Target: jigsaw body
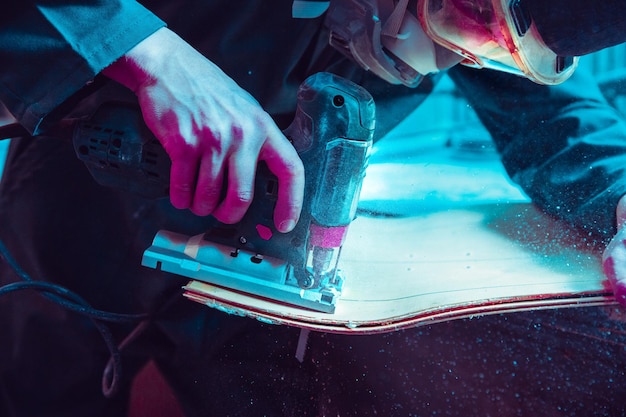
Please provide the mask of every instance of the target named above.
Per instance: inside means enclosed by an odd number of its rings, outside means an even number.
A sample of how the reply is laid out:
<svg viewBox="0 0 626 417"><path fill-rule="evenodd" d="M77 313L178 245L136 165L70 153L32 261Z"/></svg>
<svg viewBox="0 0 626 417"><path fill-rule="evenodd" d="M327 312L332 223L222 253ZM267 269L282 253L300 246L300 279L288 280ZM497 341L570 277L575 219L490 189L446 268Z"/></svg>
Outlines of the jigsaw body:
<svg viewBox="0 0 626 417"><path fill-rule="evenodd" d="M354 218L371 146L375 120L375 109L372 97L362 88L340 77L327 73L319 73L310 77L300 86L296 114L293 122L284 132L298 152L304 164L306 181L303 207L300 219L294 230L284 234L277 231L273 223L273 213L277 198L278 181L263 162L258 163L254 199L246 215L238 224L230 225L215 221L205 232L193 237L163 230L155 236L152 246L144 252L142 265L256 296L323 312L333 312L345 279L337 267L341 248L349 225ZM77 154L88 166L96 179L103 184L109 179L119 182L119 173L112 175L112 165L123 171L124 159L130 163L123 177L138 177L135 181L158 194L167 193L168 174L167 155L158 150L156 140L145 133L137 121L125 123L133 129L127 133L121 128L106 128L120 119L104 111L99 119L97 112L90 122L77 129L74 138ZM128 147L133 157L111 156L111 149L116 146L118 153L124 154L123 146ZM102 136L88 144L85 139ZM110 131L117 131L117 141Z"/></svg>

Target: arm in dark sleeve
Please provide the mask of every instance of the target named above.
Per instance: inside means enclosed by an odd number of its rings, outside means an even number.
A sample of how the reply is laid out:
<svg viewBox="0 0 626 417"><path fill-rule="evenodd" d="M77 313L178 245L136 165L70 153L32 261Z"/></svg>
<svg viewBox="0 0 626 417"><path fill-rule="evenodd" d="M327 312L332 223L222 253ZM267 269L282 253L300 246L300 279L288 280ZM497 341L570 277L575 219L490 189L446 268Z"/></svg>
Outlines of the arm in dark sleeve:
<svg viewBox="0 0 626 417"><path fill-rule="evenodd" d="M35 134L48 114L87 83L98 73L156 30L165 25L155 15L133 0L93 0L67 1L40 0L36 1L13 1L10 6L3 8L0 24L0 99L23 126Z"/></svg>
<svg viewBox="0 0 626 417"><path fill-rule="evenodd" d="M484 70L474 70L458 66L450 70L450 75L476 111L480 119L492 135L505 167L513 180L518 183L535 203L546 211L563 219L590 233L595 238L609 240L615 233L615 211L619 198L626 193L626 125L615 109L607 103L593 78L580 70L568 81L558 86L542 86L516 76Z"/></svg>
<svg viewBox="0 0 626 417"><path fill-rule="evenodd" d="M556 53L562 56L582 56L626 41L626 3L622 0L601 0L597 1L583 0L523 0L522 4L529 12L544 42Z"/></svg>

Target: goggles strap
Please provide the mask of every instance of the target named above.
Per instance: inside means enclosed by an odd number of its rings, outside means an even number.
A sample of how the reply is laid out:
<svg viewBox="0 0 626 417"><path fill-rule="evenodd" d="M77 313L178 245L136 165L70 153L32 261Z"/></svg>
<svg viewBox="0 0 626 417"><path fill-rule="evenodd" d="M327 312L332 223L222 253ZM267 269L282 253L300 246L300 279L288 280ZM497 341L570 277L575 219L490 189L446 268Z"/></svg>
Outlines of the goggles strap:
<svg viewBox="0 0 626 417"><path fill-rule="evenodd" d="M385 36L389 36L393 38L398 38L398 34L402 25L404 18L408 5L408 0L399 0L394 7L392 12L385 23L380 33Z"/></svg>

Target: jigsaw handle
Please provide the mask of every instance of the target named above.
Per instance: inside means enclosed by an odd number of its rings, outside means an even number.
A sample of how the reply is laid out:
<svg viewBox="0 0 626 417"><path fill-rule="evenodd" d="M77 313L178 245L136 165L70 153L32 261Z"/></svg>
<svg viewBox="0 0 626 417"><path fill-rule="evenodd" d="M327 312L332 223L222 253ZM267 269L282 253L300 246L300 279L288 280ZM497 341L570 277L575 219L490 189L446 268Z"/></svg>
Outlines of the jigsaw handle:
<svg viewBox="0 0 626 417"><path fill-rule="evenodd" d="M314 216L323 226L337 222L348 224L354 216L355 204L346 204L345 197L357 194L358 181L353 181L361 174L353 175L355 169L359 171L364 170L363 148L369 146L374 126L373 102L364 90L355 86L345 87L347 81L328 73L318 73L306 81L299 90L297 111L292 123L284 132L301 156L315 154L309 160L326 161L327 165L320 176L319 168L308 173L314 175L316 181L309 182L310 188L319 190L318 197L314 203ZM70 129L66 123L60 131L64 137L69 130L78 159L84 162L94 179L101 185L127 191L151 199L163 198L169 195L171 160L158 140L144 123L140 109L132 103L111 101L103 103L89 119L72 120ZM335 88L328 100L320 100L320 91L320 89ZM318 136L337 138L339 142L324 144ZM357 104L345 100L347 94L360 94L352 99ZM341 143L345 138L359 138L351 144ZM326 153L335 156L327 159Z"/></svg>

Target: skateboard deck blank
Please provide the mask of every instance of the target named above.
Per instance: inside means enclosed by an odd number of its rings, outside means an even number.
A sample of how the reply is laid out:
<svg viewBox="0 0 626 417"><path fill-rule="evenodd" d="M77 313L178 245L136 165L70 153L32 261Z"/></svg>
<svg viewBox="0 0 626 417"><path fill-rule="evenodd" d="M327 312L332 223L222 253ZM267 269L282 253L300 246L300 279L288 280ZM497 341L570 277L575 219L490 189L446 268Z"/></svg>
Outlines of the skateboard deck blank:
<svg viewBox="0 0 626 417"><path fill-rule="evenodd" d="M343 292L333 314L311 311L194 281L186 285L186 297L232 313L253 317L268 322L297 326L308 329L351 334L383 332L458 318L530 309L609 304L614 302L609 285L601 271L601 249L586 245L584 237L563 223L541 212L509 180L495 153L487 147L482 153L466 153L456 147L422 145L400 139L393 146L406 151L401 159L384 140L372 157L361 196L359 217L351 225L340 259L340 267L345 276Z"/></svg>
<svg viewBox="0 0 626 417"><path fill-rule="evenodd" d="M273 322L320 330L344 333L366 333L387 331L455 318L533 308L592 305L611 303L612 298L601 269L599 255L591 248L582 248L569 236L555 236L550 232L562 227L526 202L502 206L490 205L432 213L421 216L395 219L361 217L353 223L343 251L340 265L346 276L344 291L333 314L315 312L252 297L197 282L190 283L187 288L189 298L234 312ZM212 302L205 299L208 294L216 299Z"/></svg>

